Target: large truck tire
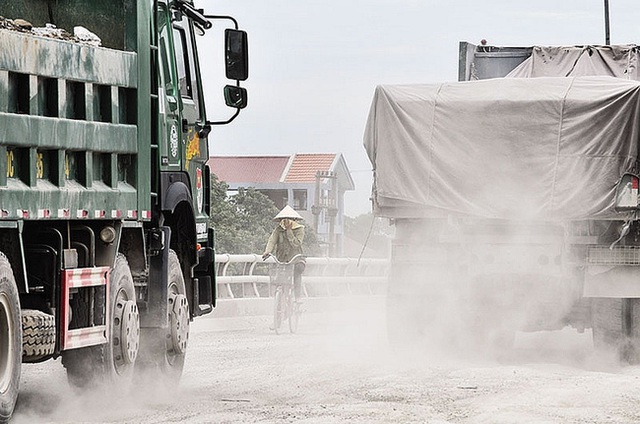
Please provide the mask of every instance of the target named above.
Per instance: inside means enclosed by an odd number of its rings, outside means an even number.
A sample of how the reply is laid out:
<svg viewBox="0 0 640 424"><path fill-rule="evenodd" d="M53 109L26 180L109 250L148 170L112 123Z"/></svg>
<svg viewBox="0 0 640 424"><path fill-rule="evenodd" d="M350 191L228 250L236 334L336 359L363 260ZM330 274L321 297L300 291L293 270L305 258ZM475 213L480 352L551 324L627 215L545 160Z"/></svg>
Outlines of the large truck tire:
<svg viewBox="0 0 640 424"><path fill-rule="evenodd" d="M23 335L22 350L22 362L38 362L46 359L54 353L55 347L56 336L55 317L38 310L32 310L26 309L22 311L22 331Z"/></svg>
<svg viewBox="0 0 640 424"><path fill-rule="evenodd" d="M172 249L169 253L168 276L168 294L167 298L168 328L141 328L141 339L140 356L137 369L142 373L142 381L157 377L161 379L160 383L167 387L173 387L177 386L182 375L186 353L190 322L188 301L186 295L186 288L178 257Z"/></svg>
<svg viewBox="0 0 640 424"><path fill-rule="evenodd" d="M64 351L61 356L67 372L68 381L74 386L83 387L101 385L105 384L126 390L131 386L135 362L139 348L140 331L139 318L133 280L127 260L122 254L118 254L110 274L109 301L110 315L110 332L107 344ZM87 308L79 308L84 312Z"/></svg>
<svg viewBox="0 0 640 424"><path fill-rule="evenodd" d="M622 361L632 364L640 364L640 299L600 298L594 298L592 304L592 324L594 348L600 352L612 352Z"/></svg>
<svg viewBox="0 0 640 424"><path fill-rule="evenodd" d="M0 423L7 423L11 417L18 397L21 367L22 338L19 297L12 269L8 260L4 254L0 253Z"/></svg>

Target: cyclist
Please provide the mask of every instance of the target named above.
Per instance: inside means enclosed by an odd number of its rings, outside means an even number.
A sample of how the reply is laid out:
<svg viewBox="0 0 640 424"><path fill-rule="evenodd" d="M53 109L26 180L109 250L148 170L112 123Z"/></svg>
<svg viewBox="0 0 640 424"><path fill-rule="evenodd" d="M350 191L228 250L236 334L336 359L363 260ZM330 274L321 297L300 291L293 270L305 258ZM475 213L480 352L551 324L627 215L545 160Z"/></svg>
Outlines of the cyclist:
<svg viewBox="0 0 640 424"><path fill-rule="evenodd" d="M262 256L264 260L269 254L273 254L281 262L289 262L296 254L302 254L302 247L304 236L304 226L299 222L304 218L288 205L287 205L274 217L274 221L278 222L278 224L269 237L265 250ZM306 265L304 261L302 260L294 264L294 291L295 301L299 302L301 291L301 277Z"/></svg>

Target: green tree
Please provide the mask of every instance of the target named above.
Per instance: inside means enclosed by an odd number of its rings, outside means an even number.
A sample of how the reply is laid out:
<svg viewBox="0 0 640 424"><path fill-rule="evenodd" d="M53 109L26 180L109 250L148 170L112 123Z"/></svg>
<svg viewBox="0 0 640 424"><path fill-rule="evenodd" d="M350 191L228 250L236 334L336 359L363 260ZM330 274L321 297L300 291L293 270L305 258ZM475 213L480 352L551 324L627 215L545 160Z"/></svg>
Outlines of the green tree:
<svg viewBox="0 0 640 424"><path fill-rule="evenodd" d="M220 253L227 252L233 252L235 249L235 241L237 238L236 214L233 206L228 200L227 192L228 190L228 184L219 180L216 176L212 174L210 183L211 191L210 225L214 228L216 237L216 251Z"/></svg>
<svg viewBox="0 0 640 424"><path fill-rule="evenodd" d="M273 218L278 212L278 210L274 203L264 194L253 188L240 188L237 194L233 196L229 199L229 203L234 206L237 229L234 253L262 253L274 225Z"/></svg>
<svg viewBox="0 0 640 424"><path fill-rule="evenodd" d="M304 255L309 257L314 256L319 256L321 253L318 237L312 225L305 222L305 237L303 243L303 251Z"/></svg>

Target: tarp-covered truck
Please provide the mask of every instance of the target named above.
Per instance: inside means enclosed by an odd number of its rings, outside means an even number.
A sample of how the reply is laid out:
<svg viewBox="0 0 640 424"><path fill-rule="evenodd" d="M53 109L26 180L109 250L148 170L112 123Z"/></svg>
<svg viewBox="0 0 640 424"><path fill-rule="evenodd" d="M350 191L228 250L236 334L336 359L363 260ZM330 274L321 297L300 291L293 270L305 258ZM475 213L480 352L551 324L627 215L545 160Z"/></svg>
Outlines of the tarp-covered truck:
<svg viewBox="0 0 640 424"><path fill-rule="evenodd" d="M459 336L457 342L467 343L474 338L503 346L511 343L515 330L550 330L572 325L580 330L592 327L595 346L614 349L627 361L637 362L640 348L640 227L638 223L638 187L640 127L640 85L637 72L638 54L636 46L597 46L506 48L461 44L460 82L418 85L381 86L376 89L363 142L374 168L373 203L375 215L390 218L396 226L388 298L388 323L390 338L420 334L431 338Z"/></svg>
<svg viewBox="0 0 640 424"><path fill-rule="evenodd" d="M82 386L105 382L121 386L131 381L132 372L146 369L171 387L178 382L184 362L191 318L210 312L215 304L213 230L208 228L209 197L208 138L212 125L231 121L207 121L195 36L210 28L214 18L234 22L230 17L204 15L190 0L103 1L71 0L14 0L0 2L0 111L0 325L0 422L9 421L18 396L21 362L38 362L61 356L71 383ZM239 110L246 105L246 92L239 83L247 77L246 34L235 25L225 31L226 77L235 81L224 89L226 104Z"/></svg>

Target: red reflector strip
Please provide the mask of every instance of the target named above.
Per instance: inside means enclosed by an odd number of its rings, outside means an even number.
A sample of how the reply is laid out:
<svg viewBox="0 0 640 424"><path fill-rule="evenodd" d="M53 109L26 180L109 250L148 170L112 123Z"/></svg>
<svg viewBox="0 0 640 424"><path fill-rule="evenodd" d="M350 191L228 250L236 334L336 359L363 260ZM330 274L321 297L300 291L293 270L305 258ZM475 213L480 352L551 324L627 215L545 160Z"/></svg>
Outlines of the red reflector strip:
<svg viewBox="0 0 640 424"><path fill-rule="evenodd" d="M201 189L202 187L202 173L201 169L197 169L196 172L196 187L197 189Z"/></svg>
<svg viewBox="0 0 640 424"><path fill-rule="evenodd" d="M633 189L637 190L639 187L639 179L636 177L632 177L632 189Z"/></svg>
<svg viewBox="0 0 640 424"><path fill-rule="evenodd" d="M96 267L92 268L84 268L68 269L63 271L64 280L68 288L106 285L106 281L109 270L109 267Z"/></svg>

